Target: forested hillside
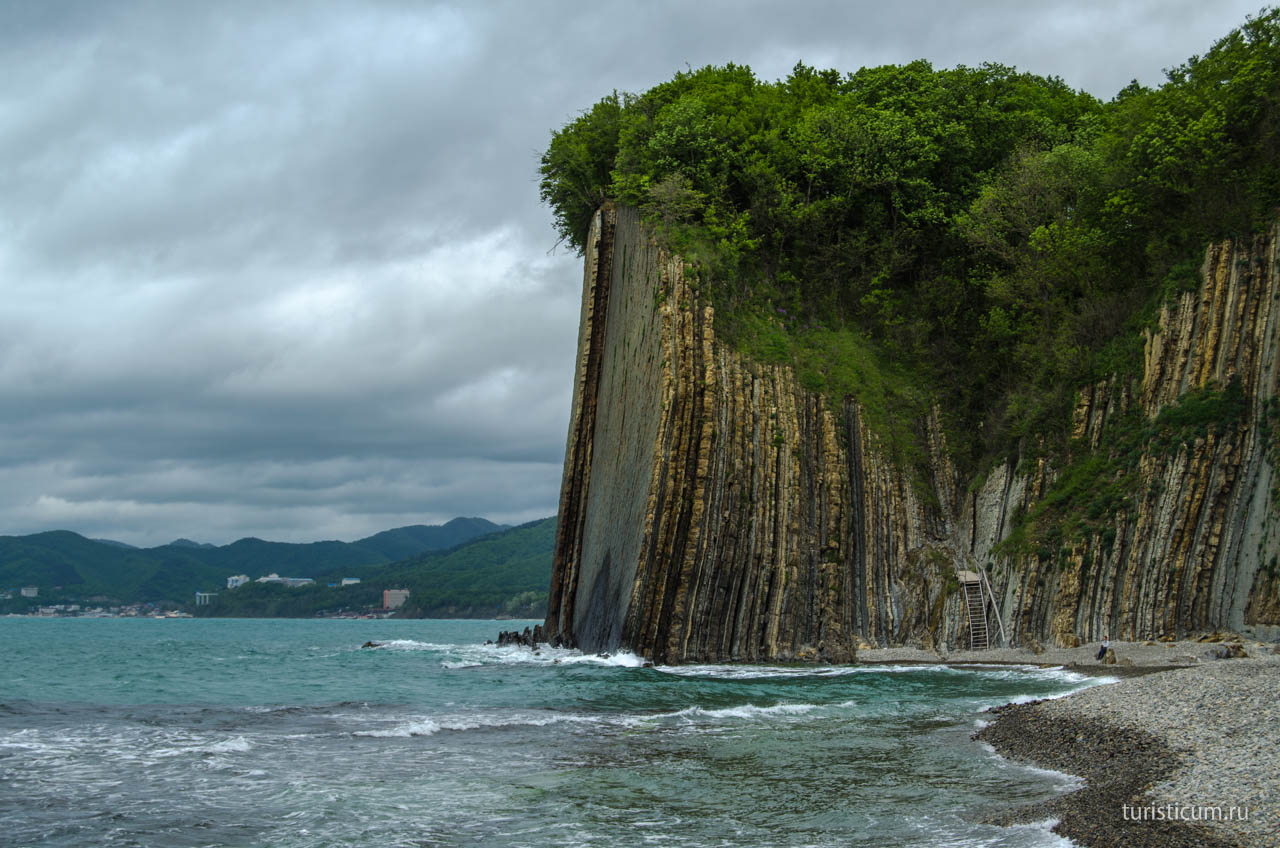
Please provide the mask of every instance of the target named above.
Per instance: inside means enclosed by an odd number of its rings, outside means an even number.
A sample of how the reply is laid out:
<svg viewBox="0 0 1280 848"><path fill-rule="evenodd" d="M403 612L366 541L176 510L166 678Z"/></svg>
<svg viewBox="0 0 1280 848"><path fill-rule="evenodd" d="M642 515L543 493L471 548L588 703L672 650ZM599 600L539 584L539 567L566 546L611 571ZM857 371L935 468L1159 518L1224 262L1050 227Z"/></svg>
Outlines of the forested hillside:
<svg viewBox="0 0 1280 848"><path fill-rule="evenodd" d="M275 584L249 584L219 594L210 605L193 609L198 616L221 617L292 617L352 611L381 606L382 590L393 588L410 590L408 602L395 614L399 617L489 618L503 613L517 617L538 617L545 614L556 521L553 517L484 535L447 550L427 552L394 564L346 569L342 575L361 578L361 584L346 587L328 585L338 574L322 576L316 585L293 588Z"/></svg>
<svg viewBox="0 0 1280 848"><path fill-rule="evenodd" d="M154 548L136 548L107 541L91 540L70 531L53 531L25 536L0 537L0 592L30 585L40 590L37 599L12 598L0 602L0 611L20 611L41 603L95 599L95 603L127 604L149 602L189 603L196 591L215 592L225 588L227 577L243 573L255 579L273 572L285 576L332 580L369 572L363 567L388 565L432 550L451 549L472 539L506 529L485 519L458 517L442 525L416 525L388 530L354 542L279 543L249 537L221 547L182 540Z"/></svg>

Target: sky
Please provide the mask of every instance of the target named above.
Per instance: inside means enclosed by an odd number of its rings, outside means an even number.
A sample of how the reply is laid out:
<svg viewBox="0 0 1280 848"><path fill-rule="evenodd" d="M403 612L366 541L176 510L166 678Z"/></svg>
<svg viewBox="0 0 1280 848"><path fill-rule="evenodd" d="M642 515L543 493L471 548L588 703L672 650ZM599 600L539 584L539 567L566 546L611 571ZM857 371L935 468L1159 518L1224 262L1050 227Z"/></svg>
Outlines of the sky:
<svg viewBox="0 0 1280 848"><path fill-rule="evenodd" d="M842 71L925 58L938 68L993 61L1052 76L1107 100L1133 78L1149 85L1259 10L1257 3L1184 1L961 2L640 2L379 2L227 2L0 1L0 535L59 529L151 547L182 536L219 545L247 536L283 541L351 540L397 526L440 523L461 514L518 524L556 511L570 404L582 275L579 257L556 244L550 212L538 202L537 165L551 133L612 90L642 92L682 69L732 62L749 65L762 80L784 78L797 61Z"/></svg>

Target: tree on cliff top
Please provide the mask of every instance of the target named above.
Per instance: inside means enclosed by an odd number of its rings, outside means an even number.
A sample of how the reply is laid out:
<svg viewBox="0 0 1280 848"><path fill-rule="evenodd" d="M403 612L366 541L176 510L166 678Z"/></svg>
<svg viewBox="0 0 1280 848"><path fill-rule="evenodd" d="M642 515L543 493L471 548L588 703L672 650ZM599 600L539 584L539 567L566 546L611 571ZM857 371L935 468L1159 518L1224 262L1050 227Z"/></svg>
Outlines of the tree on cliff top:
<svg viewBox="0 0 1280 848"><path fill-rule="evenodd" d="M872 350L881 386L902 382L884 375L905 368L946 410L957 458L967 465L1030 438L1039 445L1063 440L1073 389L1105 368L1133 368L1134 339L1153 300L1189 277L1183 269L1210 238L1245 232L1273 219L1280 196L1280 12L1264 12L1170 73L1156 91L1132 84L1106 105L1058 80L994 64L938 70L921 61L842 74L798 64L786 80L762 83L746 66L728 65L684 72L640 95L612 93L554 135L541 165L541 197L551 205L560 237L582 250L593 211L606 199L636 205L666 243L698 268L722 335L751 352L795 364L806 384L832 395L864 392L876 381L841 359L849 349Z"/></svg>

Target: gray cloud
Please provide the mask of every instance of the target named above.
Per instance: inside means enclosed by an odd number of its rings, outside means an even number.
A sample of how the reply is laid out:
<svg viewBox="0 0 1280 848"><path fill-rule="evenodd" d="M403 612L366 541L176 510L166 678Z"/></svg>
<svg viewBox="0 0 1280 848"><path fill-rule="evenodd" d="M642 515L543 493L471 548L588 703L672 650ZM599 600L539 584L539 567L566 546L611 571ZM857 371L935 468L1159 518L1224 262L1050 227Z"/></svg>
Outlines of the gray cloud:
<svg viewBox="0 0 1280 848"><path fill-rule="evenodd" d="M537 202L536 165L550 132L612 90L643 90L684 67L732 61L751 65L766 80L785 76L796 61L844 70L924 57L939 67L993 60L1056 76L1105 98L1136 76L1147 84L1242 21L1253 5L1183 2L959 3L733 2L272 3L49 2L0 7L0 399L0 533L24 533L57 527L149 545L183 535L221 543L245 535L286 540L353 538L393 526L472 514L520 522L555 510L570 395L581 274L577 259L552 248L550 216Z"/></svg>

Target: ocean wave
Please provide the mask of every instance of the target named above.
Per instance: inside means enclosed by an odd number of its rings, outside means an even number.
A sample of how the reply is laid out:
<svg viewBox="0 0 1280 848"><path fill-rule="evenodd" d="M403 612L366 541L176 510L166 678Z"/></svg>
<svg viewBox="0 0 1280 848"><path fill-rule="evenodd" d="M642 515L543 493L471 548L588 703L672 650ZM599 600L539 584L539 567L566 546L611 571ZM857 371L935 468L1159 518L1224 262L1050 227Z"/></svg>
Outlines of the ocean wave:
<svg viewBox="0 0 1280 848"><path fill-rule="evenodd" d="M654 719L711 719L715 720L730 719L742 719L749 720L779 716L798 716L824 709L822 705L803 703L784 703L768 706L758 706L749 704L720 708L708 708L695 706L669 713L660 713L650 717Z"/></svg>
<svg viewBox="0 0 1280 848"><path fill-rule="evenodd" d="M164 759L187 756L194 754L212 755L249 752L253 746L251 742L243 736L219 739L212 741L199 735L183 733L171 735L162 741L162 746L142 753Z"/></svg>
<svg viewBox="0 0 1280 848"><path fill-rule="evenodd" d="M441 726L437 723L428 719L424 719L417 721L404 723L391 728L360 731L353 732L352 736L381 738L396 737L429 736L434 734L440 730Z"/></svg>
<svg viewBox="0 0 1280 848"><path fill-rule="evenodd" d="M619 652L611 654L590 654L572 649L565 649L542 646L535 650L523 646L470 645L448 645L449 658L441 660L442 667L451 670L492 665L524 665L541 666L564 665L589 665L624 668L640 668L646 664L643 658L628 652Z"/></svg>
<svg viewBox="0 0 1280 848"><path fill-rule="evenodd" d="M524 726L540 727L559 723L592 724L611 724L630 726L640 722L641 717L626 714L618 715L588 715L571 713L537 714L524 713L511 715L477 715L441 717L421 716L399 721L394 726L353 731L351 735L359 737L385 738L430 736L442 731L463 731Z"/></svg>
<svg viewBox="0 0 1280 848"><path fill-rule="evenodd" d="M628 668L644 667L646 660L630 652L591 654L574 649L553 648L547 645L541 645L535 649L523 645L469 644L448 644L425 642L408 639L398 639L373 643L370 649L403 652L426 652L444 655L439 664L448 671L492 665L528 665L537 666L582 664Z"/></svg>
<svg viewBox="0 0 1280 848"><path fill-rule="evenodd" d="M623 729L648 727L654 729L672 724L717 726L728 722L774 720L788 720L812 714L824 716L854 707L853 701L838 704L784 703L769 705L742 704L725 707L692 706L667 712L580 713L555 712L535 713L401 716L388 724L385 719L377 721L383 726L369 727L374 721L364 720L365 727L351 732L356 737L384 738L432 736L443 731L461 732L475 730L514 727L539 727L557 724L578 724Z"/></svg>
<svg viewBox="0 0 1280 848"><path fill-rule="evenodd" d="M1037 848L1076 848L1076 843L1051 831L1060 821L1052 818L1034 822L1010 824L997 827L987 826L976 832L966 827L956 833L954 821L944 821L940 829L939 823L928 816L923 816L911 826L920 831L919 843L935 845L941 848L987 848L994 845L1025 846ZM996 829L996 835L987 831Z"/></svg>
<svg viewBox="0 0 1280 848"><path fill-rule="evenodd" d="M252 747L251 743L242 736L221 741L207 746L195 748L194 750L206 753L219 754L217 753L245 752L249 751Z"/></svg>
<svg viewBox="0 0 1280 848"><path fill-rule="evenodd" d="M859 665L811 666L717 664L666 666L656 666L659 672L685 677L703 677L736 680L765 679L771 678L836 677L851 675L912 674L939 674L959 676L977 674L998 679L1025 679L1028 674L1047 671L1038 666L1001 666L995 668L978 664L962 665L951 665L936 663L903 664L872 663ZM1080 678L1085 676L1063 670L1062 675Z"/></svg>
<svg viewBox="0 0 1280 848"><path fill-rule="evenodd" d="M1051 818L1040 821L1007 825L1005 829L1015 832L1020 831L1037 831L1036 836L1040 836L1040 844L1048 848L1075 848L1076 843L1069 839L1052 832L1059 823L1059 819Z"/></svg>
<svg viewBox="0 0 1280 848"><path fill-rule="evenodd" d="M409 639L395 639L384 641L372 641L365 643L365 647L376 650L403 651L439 651L448 650L457 646L453 645L430 643Z"/></svg>
<svg viewBox="0 0 1280 848"><path fill-rule="evenodd" d="M781 666L759 665L700 665L656 666L656 670L662 673L683 677L702 677L715 679L736 680L777 679L811 677L836 677L873 671L884 672L915 670L927 668L923 666L886 667L838 666Z"/></svg>
<svg viewBox="0 0 1280 848"><path fill-rule="evenodd" d="M662 673L683 677L701 677L714 679L739 680L840 677L850 675L919 674L939 674L958 677L977 676L990 680L1029 682L1042 682L1095 685L1102 682L1114 682L1114 678L1097 678L1058 666L966 664L960 665L932 664L877 664L837 666L802 666L713 664L699 665L657 666L656 670Z"/></svg>
<svg viewBox="0 0 1280 848"><path fill-rule="evenodd" d="M110 727L103 725L84 725L76 728L41 729L27 728L0 736L0 748L12 748L24 750L36 762L64 765L76 762L90 752L98 752L119 763L140 763L147 765L194 755L213 755L248 752L255 746L245 735L229 736L186 730L158 730L147 727Z"/></svg>
<svg viewBox="0 0 1280 848"><path fill-rule="evenodd" d="M1084 683L1100 679L1060 666L1015 665L965 664L953 666L953 668L980 673L990 679L1021 681L1032 679L1070 683Z"/></svg>
<svg viewBox="0 0 1280 848"><path fill-rule="evenodd" d="M1041 669L1041 671L1058 673L1045 675L1040 678L1045 682L1070 684L1071 688L1061 691L1044 692L1040 691L1025 692L1021 694L984 700L976 706L979 712L985 712L1000 706L1011 704L1017 705L1031 703L1036 701L1060 699L1099 685L1107 685L1119 682L1119 678L1111 677L1092 677L1060 669Z"/></svg>
<svg viewBox="0 0 1280 848"><path fill-rule="evenodd" d="M1051 779L1056 783L1055 790L1065 793L1075 791L1084 787L1087 782L1081 777L1065 772L1036 766L1023 762L1016 762L1005 758L998 753L993 746L986 742L979 739L978 744L998 768L1021 772Z"/></svg>

